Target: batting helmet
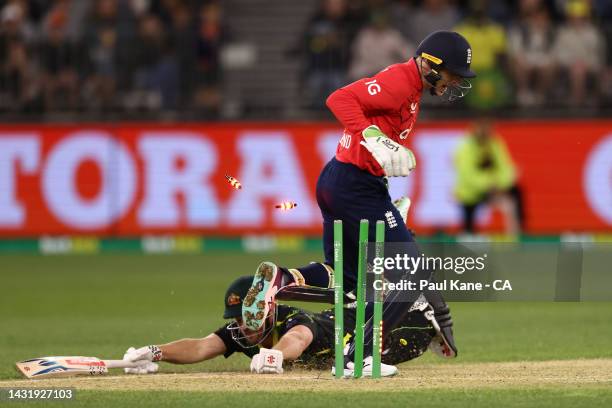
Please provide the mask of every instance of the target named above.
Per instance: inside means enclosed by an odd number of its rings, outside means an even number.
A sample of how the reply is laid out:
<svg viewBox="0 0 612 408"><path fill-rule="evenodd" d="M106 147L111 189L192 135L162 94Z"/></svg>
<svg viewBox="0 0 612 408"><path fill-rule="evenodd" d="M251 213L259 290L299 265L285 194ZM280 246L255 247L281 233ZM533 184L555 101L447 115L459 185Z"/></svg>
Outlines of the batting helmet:
<svg viewBox="0 0 612 408"><path fill-rule="evenodd" d="M416 56L426 59L436 68L443 68L463 78L473 78L477 75L470 70L472 55L472 51L469 43L461 34L451 31L436 31L427 36L418 46L416 52Z"/></svg>
<svg viewBox="0 0 612 408"><path fill-rule="evenodd" d="M245 298L253 280L253 276L242 276L231 283L225 293L224 301L225 307L223 318L226 319L233 319L241 316L242 304L244 298Z"/></svg>

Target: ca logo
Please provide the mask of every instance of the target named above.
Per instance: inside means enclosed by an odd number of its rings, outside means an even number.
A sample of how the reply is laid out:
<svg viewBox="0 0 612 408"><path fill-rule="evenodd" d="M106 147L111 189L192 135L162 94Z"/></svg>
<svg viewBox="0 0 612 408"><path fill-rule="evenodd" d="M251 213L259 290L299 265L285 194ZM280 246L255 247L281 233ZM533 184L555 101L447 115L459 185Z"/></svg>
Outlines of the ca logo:
<svg viewBox="0 0 612 408"><path fill-rule="evenodd" d="M376 82L376 80L372 80L372 81L365 82L365 83L367 86L368 93L373 96L374 95L375 95L381 91L381 87Z"/></svg>

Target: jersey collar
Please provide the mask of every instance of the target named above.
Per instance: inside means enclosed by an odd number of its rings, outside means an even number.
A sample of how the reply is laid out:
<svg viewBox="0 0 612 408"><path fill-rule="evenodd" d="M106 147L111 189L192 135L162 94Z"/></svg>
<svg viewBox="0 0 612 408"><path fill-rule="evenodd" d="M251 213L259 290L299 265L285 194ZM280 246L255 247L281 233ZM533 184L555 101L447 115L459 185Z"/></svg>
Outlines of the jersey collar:
<svg viewBox="0 0 612 408"><path fill-rule="evenodd" d="M415 87L420 93L423 89L423 84L420 73L419 69L416 63L416 58L412 58L405 63L407 75L408 75L415 85Z"/></svg>

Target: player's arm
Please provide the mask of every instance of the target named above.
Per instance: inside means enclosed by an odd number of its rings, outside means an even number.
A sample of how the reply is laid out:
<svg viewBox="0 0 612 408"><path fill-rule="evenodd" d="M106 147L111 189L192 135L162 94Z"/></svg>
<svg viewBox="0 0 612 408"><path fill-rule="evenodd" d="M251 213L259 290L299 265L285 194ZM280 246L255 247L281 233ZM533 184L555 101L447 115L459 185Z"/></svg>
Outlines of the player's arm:
<svg viewBox="0 0 612 408"><path fill-rule="evenodd" d="M288 361L297 359L308 347L313 342L313 334L310 328L303 325L297 325L292 328L286 333L281 338L273 348L282 352L284 360L288 360Z"/></svg>
<svg viewBox="0 0 612 408"><path fill-rule="evenodd" d="M376 126L371 121L369 117L383 113L390 113L397 112L400 108L400 100L406 100L408 90L401 82L402 77L387 70L384 70L372 78L362 79L344 87L332 93L327 100L327 105L337 118L352 135L360 135L362 139L360 144L368 150L381 167L387 176L407 176L416 166L416 161L413 153L405 147L389 138Z"/></svg>
<svg viewBox="0 0 612 408"><path fill-rule="evenodd" d="M314 335L312 329L304 325L296 325L286 332L272 349L261 348L258 353L252 359L250 368L252 372L260 374L283 374L283 370L282 365L284 360L296 360L306 350L313 340Z"/></svg>
<svg viewBox="0 0 612 408"><path fill-rule="evenodd" d="M179 340L159 346L161 353L161 361L164 361L176 364L188 364L195 363L211 359L220 355L223 355L226 351L226 346L220 337L213 333L204 338L196 339L183 339Z"/></svg>
<svg viewBox="0 0 612 408"><path fill-rule="evenodd" d="M124 355L124 360L128 360L133 362L142 363L141 367L125 369L126 373L143 374L156 372L158 368L156 362L160 361L164 361L177 364L188 364L195 363L207 360L226 353L226 346L220 337L213 333L204 338L198 339L183 339L179 340L159 346L155 345L145 346L137 349L130 347Z"/></svg>
<svg viewBox="0 0 612 408"><path fill-rule="evenodd" d="M398 89L393 89L393 85L387 72L383 71L372 78L367 78L356 81L335 91L327 98L326 103L328 107L334 115L351 134L359 134L365 129L372 125L372 123L369 117L374 115L398 110L401 104L397 98ZM402 85L396 84L397 88Z"/></svg>

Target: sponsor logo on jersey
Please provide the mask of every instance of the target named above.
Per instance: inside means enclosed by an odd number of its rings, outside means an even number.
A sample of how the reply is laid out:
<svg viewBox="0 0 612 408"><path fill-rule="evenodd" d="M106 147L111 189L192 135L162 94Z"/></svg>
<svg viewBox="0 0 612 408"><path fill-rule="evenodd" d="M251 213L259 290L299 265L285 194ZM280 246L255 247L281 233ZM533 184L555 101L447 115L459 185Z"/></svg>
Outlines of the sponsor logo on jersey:
<svg viewBox="0 0 612 408"><path fill-rule="evenodd" d="M375 79L371 81L365 82L365 85L367 85L367 90L369 94L373 96L377 94L381 91L381 88L379 84L378 85L376 79Z"/></svg>
<svg viewBox="0 0 612 408"><path fill-rule="evenodd" d="M413 125L403 131L399 134L400 139L404 140L407 139L411 132L413 128Z"/></svg>

